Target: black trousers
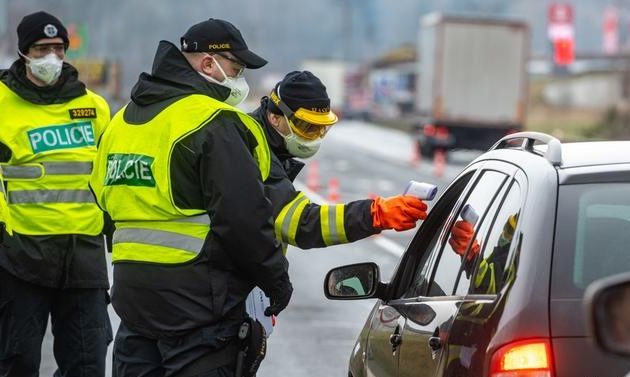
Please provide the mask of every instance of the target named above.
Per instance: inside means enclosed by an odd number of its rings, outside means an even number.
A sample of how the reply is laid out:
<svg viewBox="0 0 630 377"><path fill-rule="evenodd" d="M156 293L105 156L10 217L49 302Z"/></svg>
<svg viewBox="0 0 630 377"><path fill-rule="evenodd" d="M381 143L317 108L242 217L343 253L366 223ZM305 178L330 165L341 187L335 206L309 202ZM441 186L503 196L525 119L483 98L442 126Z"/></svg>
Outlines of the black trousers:
<svg viewBox="0 0 630 377"><path fill-rule="evenodd" d="M154 339L138 334L121 323L115 337L113 357L113 377L234 377L235 364L237 345L235 339L224 339L216 337L215 331L210 328L204 328L193 331L185 336L161 339Z"/></svg>
<svg viewBox="0 0 630 377"><path fill-rule="evenodd" d="M109 300L106 289L55 289L34 285L16 278L0 267L0 377L24 377L39 376L42 342L50 315L54 340L53 351L58 367L54 377L104 377L107 348L112 339L112 331L107 310Z"/></svg>

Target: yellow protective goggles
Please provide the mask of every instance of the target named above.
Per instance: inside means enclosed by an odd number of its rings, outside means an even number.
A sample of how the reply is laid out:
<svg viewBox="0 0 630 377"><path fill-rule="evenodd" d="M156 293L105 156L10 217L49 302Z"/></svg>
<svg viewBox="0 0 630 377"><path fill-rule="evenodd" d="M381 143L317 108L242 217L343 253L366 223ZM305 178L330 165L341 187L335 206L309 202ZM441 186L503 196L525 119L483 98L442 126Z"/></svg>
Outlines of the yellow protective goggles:
<svg viewBox="0 0 630 377"><path fill-rule="evenodd" d="M325 125L313 124L298 118L294 115L289 118L285 114L285 118L287 119L289 126L293 132L304 139L309 140L315 140L319 138L323 138L333 124Z"/></svg>
<svg viewBox="0 0 630 377"><path fill-rule="evenodd" d="M324 112L313 111L301 108L294 112L281 100L280 95L272 91L271 95L271 99L277 107L281 110L288 122L289 126L295 134L307 140L314 140L323 137L328 131L330 127L338 121L338 117L332 111Z"/></svg>

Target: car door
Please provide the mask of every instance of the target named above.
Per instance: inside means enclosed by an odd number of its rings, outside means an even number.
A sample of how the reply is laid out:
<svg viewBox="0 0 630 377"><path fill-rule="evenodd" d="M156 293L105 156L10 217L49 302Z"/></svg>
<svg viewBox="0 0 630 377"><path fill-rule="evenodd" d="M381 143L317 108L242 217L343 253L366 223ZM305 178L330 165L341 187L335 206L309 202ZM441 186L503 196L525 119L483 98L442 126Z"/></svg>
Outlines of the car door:
<svg viewBox="0 0 630 377"><path fill-rule="evenodd" d="M366 376L390 377L398 375L398 360L401 337L406 319L401 314L398 307L384 300L378 302L366 325L368 334L365 346L364 364ZM438 238L433 236L439 232L443 219L450 214L453 207L476 172L474 168L454 182L432 209L429 216L413 239L408 250L403 256L389 285L391 292L387 295L399 299L406 291L418 265L425 265L433 255L429 252L423 253L419 251L434 249L428 246L434 244Z"/></svg>
<svg viewBox="0 0 630 377"><path fill-rule="evenodd" d="M385 303L380 302L372 315L371 320L368 341L367 339L365 360L366 376L391 377L397 376L398 370L398 347L396 337L400 336L404 323L404 317L393 307Z"/></svg>
<svg viewBox="0 0 630 377"><path fill-rule="evenodd" d="M477 228L474 236L475 242L479 247L479 253L468 262L464 262L458 278L466 284L457 283L455 295L459 297L465 296L451 325L437 376L443 377L476 376L485 375L488 345L492 336L495 332L508 294L509 287L515 275L517 251L521 232L517 232L520 215L524 206L526 187L522 174L518 173L504 185L503 192L492 205L485 218Z"/></svg>
<svg viewBox="0 0 630 377"><path fill-rule="evenodd" d="M397 309L405 319L400 338L398 367L398 376L434 376L439 365L445 347L452 322L464 300L465 295L457 294L458 291L467 291L471 280L465 275L460 273L463 268L462 262L467 260L456 253L448 242L453 224L458 220L465 205L471 206L479 216L475 229L479 229L489 218L493 218L497 208L497 199L504 195L507 183L513 170L506 165L506 171L502 171L484 168L475 179L473 185L463 193L449 214L441 219L441 225L432 237L430 248L425 251L429 256L416 266L415 276L401 297L396 300L392 300L388 303ZM410 249L408 252L422 252Z"/></svg>

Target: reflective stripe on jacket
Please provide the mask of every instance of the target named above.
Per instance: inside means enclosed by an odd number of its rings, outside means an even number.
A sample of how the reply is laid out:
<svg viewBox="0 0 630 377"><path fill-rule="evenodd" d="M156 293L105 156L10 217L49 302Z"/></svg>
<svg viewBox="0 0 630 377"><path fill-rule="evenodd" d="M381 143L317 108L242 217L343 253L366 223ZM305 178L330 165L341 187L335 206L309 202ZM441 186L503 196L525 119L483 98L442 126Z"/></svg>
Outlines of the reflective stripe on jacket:
<svg viewBox="0 0 630 377"><path fill-rule="evenodd" d="M28 102L9 89L4 83L0 83L0 103L4 113L0 121L0 142L11 150L11 158L2 168L7 187L7 198L13 229L20 234L35 235L80 234L94 236L102 232L103 216L88 188L88 182L98 139L109 123L110 114L108 105L101 97L89 91L85 94L64 103L44 105Z"/></svg>
<svg viewBox="0 0 630 377"><path fill-rule="evenodd" d="M113 262L128 261L167 264L178 264L193 260L200 252L210 228L210 218L204 209L181 209L173 202L170 168L171 154L176 143L209 123L222 111L233 111L256 139L257 145L253 151L263 180L268 176L270 167L269 151L260 124L239 110L207 96L195 94L183 97L167 107L148 122L141 124L127 124L124 119L124 109L118 112L101 140L93 174L90 183L99 204L115 220L116 228L113 238Z"/></svg>
<svg viewBox="0 0 630 377"><path fill-rule="evenodd" d="M275 219L275 228L276 238L286 244L297 245L296 237L303 213L310 201L302 192L298 192L294 199L285 205ZM338 204L336 205L319 205L319 213L321 236L325 246L337 245L349 242L346 235L344 223L345 204Z"/></svg>
<svg viewBox="0 0 630 377"><path fill-rule="evenodd" d="M13 235L13 221L9 210L6 193L4 185L4 181L2 177L2 170L0 167L0 223L4 224L5 229L9 235Z"/></svg>

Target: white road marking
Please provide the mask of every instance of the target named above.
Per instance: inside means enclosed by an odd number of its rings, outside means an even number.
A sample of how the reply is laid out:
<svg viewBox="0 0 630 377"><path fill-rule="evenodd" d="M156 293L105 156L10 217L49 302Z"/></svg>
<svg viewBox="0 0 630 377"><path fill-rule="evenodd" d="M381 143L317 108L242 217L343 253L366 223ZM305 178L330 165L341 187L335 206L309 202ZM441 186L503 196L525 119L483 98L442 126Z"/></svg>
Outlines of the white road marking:
<svg viewBox="0 0 630 377"><path fill-rule="evenodd" d="M404 252L404 248L397 243L383 236L378 236L373 239L373 242L387 252L393 255L398 258L402 256Z"/></svg>

